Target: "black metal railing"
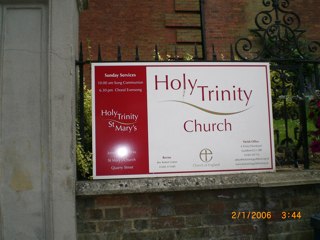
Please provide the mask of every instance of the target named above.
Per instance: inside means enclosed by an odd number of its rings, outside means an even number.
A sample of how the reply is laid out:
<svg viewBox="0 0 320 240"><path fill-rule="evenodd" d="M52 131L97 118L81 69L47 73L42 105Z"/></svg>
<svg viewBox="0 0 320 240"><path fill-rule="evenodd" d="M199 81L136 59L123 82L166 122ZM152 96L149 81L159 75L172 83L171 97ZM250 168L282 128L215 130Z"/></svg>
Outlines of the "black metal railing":
<svg viewBox="0 0 320 240"><path fill-rule="evenodd" d="M255 19L256 29L250 30L251 36L246 38L239 38L235 43L230 45L230 61L270 62L271 70L272 93L276 157L277 164L284 164L288 163L293 164L297 167L299 162L303 164L305 169L309 169L310 165L309 156L310 150L309 146L310 130L318 130L312 129L312 123L308 118L309 111L307 107L309 101L311 97L320 86L319 72L320 56L320 43L316 41L307 42L301 38L305 31L300 28L300 19L297 14L289 10L289 0L262 0L262 4L267 10L262 11L257 14ZM78 118L80 137L84 149L88 149L85 145L84 96L84 67L92 62L111 61L102 57L100 44L98 47L97 58L94 60L84 60L82 43L80 44L79 59L76 63L79 70L78 95ZM192 61L209 61L198 56L198 48L195 44ZM168 61L179 61L183 60L177 55L177 48L175 48L174 55L166 59ZM132 57L133 61L142 61L139 52L138 45L135 50L135 55ZM121 47L117 46L115 50L117 54L117 61L122 61L122 54ZM158 46L154 46L154 61L160 61ZM212 61L222 61L217 58L214 46L212 45Z"/></svg>
<svg viewBox="0 0 320 240"><path fill-rule="evenodd" d="M271 70L275 73L271 78L272 82L273 104L274 115L275 119L283 119L285 136L284 139L280 140L279 129L275 129L276 137L276 143L278 150L283 152L283 160L293 159L297 167L298 150L302 147L302 158L305 170L309 168L309 149L307 108L308 98L317 89L319 89L319 75L320 43L317 41L307 41L301 38L305 32L301 27L301 22L299 16L294 12L289 10L290 0L263 0L262 3L266 10L258 12L255 18L255 22L256 28L251 30L251 36L244 38L240 38L236 41L235 46L236 55L240 60L247 61L266 61L271 62ZM289 136L289 120L295 120L299 118L299 126L293 128L295 138L297 142ZM277 104L281 106L279 111Z"/></svg>

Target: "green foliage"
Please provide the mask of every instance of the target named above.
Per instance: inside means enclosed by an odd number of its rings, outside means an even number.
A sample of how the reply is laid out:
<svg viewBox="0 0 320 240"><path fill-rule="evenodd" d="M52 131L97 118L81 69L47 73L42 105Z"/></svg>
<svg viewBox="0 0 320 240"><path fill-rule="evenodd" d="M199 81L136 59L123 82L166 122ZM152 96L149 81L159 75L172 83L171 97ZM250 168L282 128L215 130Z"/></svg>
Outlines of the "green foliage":
<svg viewBox="0 0 320 240"><path fill-rule="evenodd" d="M86 179L91 177L92 175L92 153L89 151L85 151L81 143L81 140L79 134L79 128L77 123L77 142L76 147L77 171L78 179Z"/></svg>
<svg viewBox="0 0 320 240"><path fill-rule="evenodd" d="M273 107L273 111L274 117L278 119L281 118L285 118L285 109L287 112L287 119L294 119L298 117L298 104L294 101L295 91L296 85L295 87L296 79L294 73L286 70L270 70L271 80L272 93Z"/></svg>
<svg viewBox="0 0 320 240"><path fill-rule="evenodd" d="M165 57L161 56L160 52L157 52L158 61L174 61L178 60L187 61L193 61L194 59L193 55L192 55L188 53L184 53L184 55L182 56L175 56L168 54L167 53ZM153 59L155 59L156 55L156 53L154 50Z"/></svg>
<svg viewBox="0 0 320 240"><path fill-rule="evenodd" d="M84 91L84 137L83 141L84 145L82 147L79 129L79 124L77 120L77 136L76 152L77 166L77 170L78 178L81 179L86 179L91 178L92 174L92 132L91 109L91 96L92 92L89 88L88 90L85 86Z"/></svg>
<svg viewBox="0 0 320 240"><path fill-rule="evenodd" d="M320 151L320 91L316 90L314 95L310 101L309 104L309 118L313 123L315 127L316 130L312 131L310 131L310 134L312 138L310 145L310 148L313 153L319 153Z"/></svg>
<svg viewBox="0 0 320 240"><path fill-rule="evenodd" d="M275 117L281 116L279 117L284 118L285 116L284 112L287 111L287 118L290 119L296 119L298 116L298 104L292 100L292 96L286 96L285 99L280 98L280 99L278 98L273 105L273 109ZM285 100L287 101L284 101Z"/></svg>
<svg viewBox="0 0 320 240"><path fill-rule="evenodd" d="M88 151L92 152L92 101L91 103L92 90L87 88L85 85L84 90L84 125L85 139L84 143L85 147Z"/></svg>

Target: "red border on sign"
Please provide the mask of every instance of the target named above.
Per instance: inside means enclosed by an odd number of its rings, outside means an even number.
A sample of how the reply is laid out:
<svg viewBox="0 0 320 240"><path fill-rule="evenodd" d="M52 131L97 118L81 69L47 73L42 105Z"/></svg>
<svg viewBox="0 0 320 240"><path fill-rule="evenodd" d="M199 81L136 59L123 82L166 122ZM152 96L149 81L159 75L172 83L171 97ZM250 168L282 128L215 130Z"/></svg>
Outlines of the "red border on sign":
<svg viewBox="0 0 320 240"><path fill-rule="evenodd" d="M123 178L146 177L181 175L194 175L198 174L246 172L244 171L254 172L275 170L274 160L272 113L270 92L268 64L222 64L217 63L209 64L205 64L193 63L189 64L175 63L171 64L165 63L117 63L103 64L93 64L93 81L92 86L94 98L93 101L94 112L93 121L93 134L94 178ZM268 109L270 156L271 166L266 168L227 169L217 170L191 171L159 172L155 174L149 172L148 137L147 93L146 84L147 79L146 72L146 68L153 67L217 67L263 67L265 70L266 93ZM110 75L107 79L111 82L119 81L115 74L137 74L135 76L124 77L120 80L135 82L143 82L143 84L137 83L136 89L141 89L141 92L116 91L115 86L112 92L99 92L99 89L106 89L103 84L98 85L98 82L105 81L105 74ZM122 123L120 125L132 124L138 129L134 132L130 131L126 128L118 127L116 132L110 125L109 121L117 121ZM125 156L129 161L120 158L116 159L114 158L119 147L127 147L129 156ZM138 115L138 120L135 125L133 121L122 121L121 115L116 115L116 112L122 114L126 115L129 120L136 120L134 115ZM101 113L101 109L108 111L106 115L110 114L111 120ZM127 129L121 132L119 129Z"/></svg>

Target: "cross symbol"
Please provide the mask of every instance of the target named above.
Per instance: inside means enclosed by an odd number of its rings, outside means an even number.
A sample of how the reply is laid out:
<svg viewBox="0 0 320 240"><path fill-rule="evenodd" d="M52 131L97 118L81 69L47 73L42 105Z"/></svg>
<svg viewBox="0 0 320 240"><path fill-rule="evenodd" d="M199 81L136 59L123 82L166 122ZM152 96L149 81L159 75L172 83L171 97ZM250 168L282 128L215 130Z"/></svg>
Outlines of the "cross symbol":
<svg viewBox="0 0 320 240"><path fill-rule="evenodd" d="M208 162L212 160L213 156L212 158L212 151L209 149L206 148L202 150L201 151L199 155L200 159L204 162Z"/></svg>

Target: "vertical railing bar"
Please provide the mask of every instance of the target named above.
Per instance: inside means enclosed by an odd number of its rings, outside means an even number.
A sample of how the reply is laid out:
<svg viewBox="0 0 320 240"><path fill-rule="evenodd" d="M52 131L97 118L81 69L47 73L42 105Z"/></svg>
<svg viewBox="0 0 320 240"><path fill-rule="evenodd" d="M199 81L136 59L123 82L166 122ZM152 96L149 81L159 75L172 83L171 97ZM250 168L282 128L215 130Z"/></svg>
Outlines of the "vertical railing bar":
<svg viewBox="0 0 320 240"><path fill-rule="evenodd" d="M108 53L106 49L105 56L105 60L107 60Z"/></svg>
<svg viewBox="0 0 320 240"><path fill-rule="evenodd" d="M85 124L84 121L84 68L83 53L83 49L82 42L80 43L79 58L79 104L79 110L78 108L79 114L79 124L80 140L82 147L86 150L85 142L84 125Z"/></svg>
<svg viewBox="0 0 320 240"><path fill-rule="evenodd" d="M315 86L318 91L320 89L320 85L319 72L319 65L318 63L314 63L314 67L315 81Z"/></svg>
<svg viewBox="0 0 320 240"><path fill-rule="evenodd" d="M215 52L215 48L213 43L212 45L212 61L216 62L217 60L217 56Z"/></svg>
<svg viewBox="0 0 320 240"><path fill-rule="evenodd" d="M283 101L283 106L284 111L283 113L284 117L285 133L285 146L286 152L285 150L286 157L287 157L289 145L289 131L288 120L287 97L287 91L286 86L285 79L282 79L282 96L284 96Z"/></svg>
<svg viewBox="0 0 320 240"><path fill-rule="evenodd" d="M204 8L205 1L203 0L199 0L200 14L201 33L202 51L202 59L207 60L206 47L206 35L205 18L206 20Z"/></svg>
<svg viewBox="0 0 320 240"><path fill-rule="evenodd" d="M296 126L294 129L294 136L295 140L298 140L299 130L298 126L297 128Z"/></svg>
<svg viewBox="0 0 320 240"><path fill-rule="evenodd" d="M231 61L235 61L235 58L232 44L230 44L230 59Z"/></svg>
<svg viewBox="0 0 320 240"><path fill-rule="evenodd" d="M276 145L279 145L280 141L280 134L279 130L275 129L277 130L274 130L274 132L276 136Z"/></svg>
<svg viewBox="0 0 320 240"><path fill-rule="evenodd" d="M194 48L194 60L197 61L199 60L197 46L195 43Z"/></svg>
<svg viewBox="0 0 320 240"><path fill-rule="evenodd" d="M300 123L301 129L300 134L301 134L303 151L304 169L309 169L310 165L309 164L309 149L308 138L307 121L306 102L304 94L305 93L304 84L303 68L303 64L301 62L299 65L298 81L299 81L299 92L300 99L299 103L300 113Z"/></svg>
<svg viewBox="0 0 320 240"><path fill-rule="evenodd" d="M158 54L158 47L156 43L155 47L154 52L155 50L155 61L159 61L159 55L158 57L159 52Z"/></svg>
<svg viewBox="0 0 320 240"><path fill-rule="evenodd" d="M177 47L175 44L174 49L174 60L177 61L178 59Z"/></svg>
<svg viewBox="0 0 320 240"><path fill-rule="evenodd" d="M138 46L136 46L135 57L135 61L140 61L139 50Z"/></svg>
<svg viewBox="0 0 320 240"><path fill-rule="evenodd" d="M117 50L117 61L120 61L118 62L122 61L122 58L121 49L120 45L118 45Z"/></svg>
<svg viewBox="0 0 320 240"><path fill-rule="evenodd" d="M100 43L98 46L98 62L101 62L102 61L101 50Z"/></svg>

